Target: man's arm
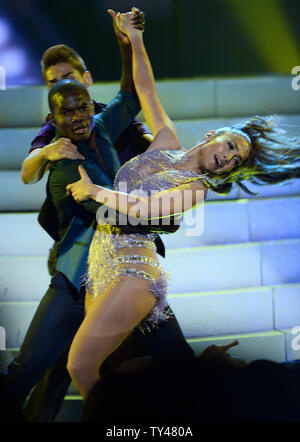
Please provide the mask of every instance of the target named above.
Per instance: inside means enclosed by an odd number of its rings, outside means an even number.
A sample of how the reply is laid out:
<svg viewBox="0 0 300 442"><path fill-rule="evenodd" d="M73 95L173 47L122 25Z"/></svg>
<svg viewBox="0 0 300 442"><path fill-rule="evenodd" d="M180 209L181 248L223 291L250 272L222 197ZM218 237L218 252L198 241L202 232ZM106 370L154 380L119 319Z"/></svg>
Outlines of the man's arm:
<svg viewBox="0 0 300 442"><path fill-rule="evenodd" d="M113 20L113 25L120 49L122 64L122 74L119 94L109 103L103 112L95 116L95 125L108 136L113 144L114 144L119 136L129 125L139 111L140 107L133 82L132 71L132 54L130 41L123 33L119 31L115 24L115 15L111 13ZM142 29L144 21L144 14L137 10L135 17L135 21L137 29Z"/></svg>
<svg viewBox="0 0 300 442"><path fill-rule="evenodd" d="M135 118L131 124L130 123L130 128L133 132L135 136L135 144L136 150L138 154L145 152L153 140L153 136L152 135L149 131L141 122L136 119Z"/></svg>
<svg viewBox="0 0 300 442"><path fill-rule="evenodd" d="M48 169L50 165L49 161L57 161L64 158L75 159L83 159L84 157L79 153L77 147L69 139L63 138L60 139L51 143L51 142L55 136L55 129L47 117L39 133L32 142L30 152L23 162L21 172L21 176L22 180L25 184L34 183L40 180Z"/></svg>
<svg viewBox="0 0 300 442"><path fill-rule="evenodd" d="M128 37L124 34L117 28L116 23L114 11L108 9L108 11L112 17L114 30L119 46L121 55L122 65L122 71L121 82L120 87L121 91L126 91L134 95L135 95L135 88L132 75L132 54L131 45ZM135 29L144 30L144 13L139 10L140 9L135 8L135 12L133 15Z"/></svg>
<svg viewBox="0 0 300 442"><path fill-rule="evenodd" d="M139 103L134 96L126 91L120 91L112 101L110 102L102 113L95 116L95 127L99 132L100 135L108 137L113 145L122 132L127 128L139 111L140 109Z"/></svg>
<svg viewBox="0 0 300 442"><path fill-rule="evenodd" d="M123 43L125 42L118 38L119 45L120 49L122 65L122 74L121 78L120 87L121 91L126 91L132 94L135 94L135 90L132 75L132 54L130 42L129 44Z"/></svg>
<svg viewBox="0 0 300 442"><path fill-rule="evenodd" d="M24 184L29 184L37 182L42 178L44 174L49 168L47 159L44 159L43 148L37 148L32 151L25 159L23 162L21 170L21 177Z"/></svg>
<svg viewBox="0 0 300 442"><path fill-rule="evenodd" d="M78 165L83 164L87 171L89 177L93 180L100 184L102 181L101 177L96 169L86 161L78 160L62 160L52 164L52 168L49 180L49 189L52 200L58 212L63 213L66 221L70 222L74 216L78 216L81 218L88 218L95 215L101 204L98 203L93 200L87 200L79 204L75 202L71 195L67 194L66 187L69 184L81 178L78 169Z"/></svg>

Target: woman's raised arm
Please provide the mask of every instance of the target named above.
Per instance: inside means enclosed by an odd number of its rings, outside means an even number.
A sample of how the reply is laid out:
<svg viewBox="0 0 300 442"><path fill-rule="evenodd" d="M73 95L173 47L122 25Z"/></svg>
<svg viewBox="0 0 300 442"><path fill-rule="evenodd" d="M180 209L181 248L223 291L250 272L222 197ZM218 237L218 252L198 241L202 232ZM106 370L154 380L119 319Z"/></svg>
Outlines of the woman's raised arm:
<svg viewBox="0 0 300 442"><path fill-rule="evenodd" d="M173 149L180 149L180 145L173 122L169 118L161 104L157 93L154 76L149 58L143 42L143 36L142 32L134 26L134 14L135 8L132 8L132 12L124 14L117 14L113 11L109 10L119 30L127 36L131 43L132 50L133 76L136 92L139 98L142 110L146 121L154 137L154 140L148 149L152 149L157 147Z"/></svg>

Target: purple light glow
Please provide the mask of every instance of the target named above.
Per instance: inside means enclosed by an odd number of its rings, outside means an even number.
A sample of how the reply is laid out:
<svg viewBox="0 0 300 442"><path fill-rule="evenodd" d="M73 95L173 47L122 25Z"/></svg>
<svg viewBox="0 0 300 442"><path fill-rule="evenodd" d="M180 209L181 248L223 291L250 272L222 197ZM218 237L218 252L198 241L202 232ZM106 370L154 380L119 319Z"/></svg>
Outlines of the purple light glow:
<svg viewBox="0 0 300 442"><path fill-rule="evenodd" d="M8 23L4 20L0 18L0 47L5 45L8 41L10 37L10 28Z"/></svg>
<svg viewBox="0 0 300 442"><path fill-rule="evenodd" d="M6 72L7 77L16 78L24 74L26 70L27 66L27 58L24 50L20 48L16 47L10 47L5 50L2 50L0 54L0 66L3 66Z"/></svg>

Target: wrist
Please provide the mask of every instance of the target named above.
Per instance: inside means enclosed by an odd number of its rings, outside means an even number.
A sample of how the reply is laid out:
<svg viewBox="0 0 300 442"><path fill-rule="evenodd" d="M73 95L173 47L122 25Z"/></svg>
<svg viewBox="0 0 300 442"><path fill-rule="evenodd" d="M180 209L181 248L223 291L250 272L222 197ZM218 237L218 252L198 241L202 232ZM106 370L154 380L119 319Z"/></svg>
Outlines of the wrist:
<svg viewBox="0 0 300 442"><path fill-rule="evenodd" d="M131 29L128 37L130 41L131 44L133 44L137 42L142 40L143 39L143 35L142 31L135 28Z"/></svg>
<svg viewBox="0 0 300 442"><path fill-rule="evenodd" d="M121 58L123 63L127 61L130 63L131 63L132 57L132 50L130 42L128 44L124 43L123 43L119 45L120 49Z"/></svg>
<svg viewBox="0 0 300 442"><path fill-rule="evenodd" d="M127 41L120 37L118 37L118 42L121 52L126 52L130 53L131 51L131 47L129 39L127 39Z"/></svg>
<svg viewBox="0 0 300 442"><path fill-rule="evenodd" d="M99 187L93 184L91 184L88 186L87 197L95 200L96 200L97 193L98 193L100 189L99 188Z"/></svg>

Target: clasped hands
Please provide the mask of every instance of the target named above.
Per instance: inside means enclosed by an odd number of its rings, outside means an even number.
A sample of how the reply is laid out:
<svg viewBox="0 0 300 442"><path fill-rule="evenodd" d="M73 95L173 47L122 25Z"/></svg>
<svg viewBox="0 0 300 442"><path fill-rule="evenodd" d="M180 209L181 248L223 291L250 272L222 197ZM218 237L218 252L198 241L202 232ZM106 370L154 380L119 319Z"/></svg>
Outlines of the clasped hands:
<svg viewBox="0 0 300 442"><path fill-rule="evenodd" d="M137 8L133 7L130 12L124 13L116 12L110 9L107 11L113 19L113 24L116 35L120 43L129 45L130 43L128 36L129 36L131 30L136 30L143 31L144 29L145 20L144 13Z"/></svg>

